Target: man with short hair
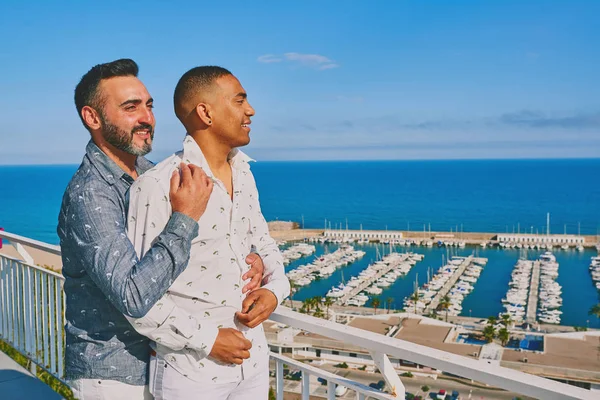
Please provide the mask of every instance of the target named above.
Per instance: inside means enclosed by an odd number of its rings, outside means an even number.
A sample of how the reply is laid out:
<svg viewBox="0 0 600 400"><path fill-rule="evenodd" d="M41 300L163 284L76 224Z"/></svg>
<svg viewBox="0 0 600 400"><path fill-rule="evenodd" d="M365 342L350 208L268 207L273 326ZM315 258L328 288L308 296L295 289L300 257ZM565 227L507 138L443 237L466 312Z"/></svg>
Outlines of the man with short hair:
<svg viewBox="0 0 600 400"><path fill-rule="evenodd" d="M146 253L172 213L168 203L161 201L170 177L182 163L194 163L201 167L215 183L205 212L199 221L200 234L192 241L189 266L173 283L167 294L143 318L132 320L135 329L155 341L156 358L151 365L150 390L157 400L191 399L230 400L249 400L266 399L268 395L268 346L261 324L289 294L290 286L284 272L282 256L275 242L270 236L266 222L261 212L256 185L249 166L250 158L236 148L249 144L250 124L254 111L241 84L228 70L218 67L197 67L184 74L177 85L174 96L175 112L187 131L182 150L165 160L149 171L133 185L130 206L129 235L140 257ZM242 261L253 247L262 256L265 267L263 287L245 297L241 290L241 277L247 268ZM195 335L187 322L191 317L199 323Z"/></svg>
<svg viewBox="0 0 600 400"><path fill-rule="evenodd" d="M126 234L129 187L137 177L153 166L144 156L151 150L154 128L153 101L143 83L137 78L138 65L128 58L97 65L84 75L75 90L75 104L82 122L91 135L83 161L65 191L59 216L58 233L62 250L66 316L65 379L72 385L75 396L81 399L149 399L147 370L150 350L149 340L135 331L124 316L143 317L187 266L191 243L198 233L197 221L204 212L212 189L212 182L201 169L193 165L181 165L181 174L170 178L166 201L172 207L173 213L144 257L138 258Z"/></svg>

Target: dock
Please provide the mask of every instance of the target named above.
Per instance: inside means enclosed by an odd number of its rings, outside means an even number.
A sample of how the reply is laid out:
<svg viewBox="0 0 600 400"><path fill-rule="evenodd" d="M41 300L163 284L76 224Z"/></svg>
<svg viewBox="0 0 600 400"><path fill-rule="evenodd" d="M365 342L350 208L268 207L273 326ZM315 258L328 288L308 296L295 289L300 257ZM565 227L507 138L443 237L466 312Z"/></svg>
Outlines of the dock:
<svg viewBox="0 0 600 400"><path fill-rule="evenodd" d="M531 277L530 286L528 297L527 309L526 314L526 322L530 324L536 323L537 308L539 288L540 278L540 260L535 260L533 266Z"/></svg>
<svg viewBox="0 0 600 400"><path fill-rule="evenodd" d="M368 287L374 282L390 271L398 265L394 264L390 264L380 270L374 277L363 282L358 286L354 288L348 293L338 299L337 303L342 305L346 303L350 299L355 296ZM410 257L412 253L406 253L401 255L403 256L402 262L407 261Z"/></svg>
<svg viewBox="0 0 600 400"><path fill-rule="evenodd" d="M475 258L472 256L468 256L463 262L456 270L452 276L441 289L437 293L429 304L424 310L425 314L426 314L433 310L437 309L438 306L443 297L447 295L451 288L455 285L459 278L463 275L465 271L472 263L477 262L480 264L487 264L487 258Z"/></svg>

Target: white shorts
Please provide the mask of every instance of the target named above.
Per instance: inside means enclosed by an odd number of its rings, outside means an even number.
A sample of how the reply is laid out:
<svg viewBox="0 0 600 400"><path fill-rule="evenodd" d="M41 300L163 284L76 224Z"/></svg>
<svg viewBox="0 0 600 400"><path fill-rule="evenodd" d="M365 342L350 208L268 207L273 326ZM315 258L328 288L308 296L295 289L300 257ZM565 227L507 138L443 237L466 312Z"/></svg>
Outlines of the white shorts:
<svg viewBox="0 0 600 400"><path fill-rule="evenodd" d="M197 382L184 376L166 363L162 358L158 357L150 362L150 390L153 395L155 400L267 400L269 388L269 375L267 369L252 377L238 382L217 384L210 384Z"/></svg>
<svg viewBox="0 0 600 400"><path fill-rule="evenodd" d="M87 379L79 379L68 382L73 392L74 397L79 400L152 400L153 398L149 391L148 386L136 386L123 383L119 381L111 380Z"/></svg>

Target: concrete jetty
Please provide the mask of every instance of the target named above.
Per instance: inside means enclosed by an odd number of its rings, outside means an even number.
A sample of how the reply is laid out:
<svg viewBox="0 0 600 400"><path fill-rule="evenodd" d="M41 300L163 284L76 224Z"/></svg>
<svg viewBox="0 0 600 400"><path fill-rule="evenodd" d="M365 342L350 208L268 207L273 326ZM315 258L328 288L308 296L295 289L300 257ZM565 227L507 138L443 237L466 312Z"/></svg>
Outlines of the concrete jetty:
<svg viewBox="0 0 600 400"><path fill-rule="evenodd" d="M364 281L358 286L354 288L347 294L339 298L336 302L342 305L346 303L350 299L355 296L368 287L374 282L390 271L398 265L394 264L390 264L383 268L373 277ZM407 261L413 253L406 253L402 255L402 262Z"/></svg>
<svg viewBox="0 0 600 400"><path fill-rule="evenodd" d="M425 314L426 314L433 310L437 309L440 302L443 298L457 282L459 278L463 275L465 271L469 266L475 262L479 264L487 264L487 258L475 258L472 256L470 256L465 258L465 259L455 271L452 276L435 296L429 304L424 310Z"/></svg>
<svg viewBox="0 0 600 400"><path fill-rule="evenodd" d="M537 307L539 290L540 276L540 261L534 261L533 266L531 277L530 286L528 297L527 309L526 314L526 322L533 325L536 321Z"/></svg>

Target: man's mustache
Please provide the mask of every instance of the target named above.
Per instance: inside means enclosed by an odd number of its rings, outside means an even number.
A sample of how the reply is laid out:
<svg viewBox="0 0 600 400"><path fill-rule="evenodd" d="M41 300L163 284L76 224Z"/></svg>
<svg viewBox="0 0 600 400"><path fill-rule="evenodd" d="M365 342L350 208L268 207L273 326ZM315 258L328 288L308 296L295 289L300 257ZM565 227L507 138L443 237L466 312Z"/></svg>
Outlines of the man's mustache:
<svg viewBox="0 0 600 400"><path fill-rule="evenodd" d="M153 133L153 128L151 125L147 124L141 124L134 127L131 132L133 134L137 132L137 131L146 130L148 131L151 137L153 137L154 131Z"/></svg>

